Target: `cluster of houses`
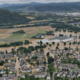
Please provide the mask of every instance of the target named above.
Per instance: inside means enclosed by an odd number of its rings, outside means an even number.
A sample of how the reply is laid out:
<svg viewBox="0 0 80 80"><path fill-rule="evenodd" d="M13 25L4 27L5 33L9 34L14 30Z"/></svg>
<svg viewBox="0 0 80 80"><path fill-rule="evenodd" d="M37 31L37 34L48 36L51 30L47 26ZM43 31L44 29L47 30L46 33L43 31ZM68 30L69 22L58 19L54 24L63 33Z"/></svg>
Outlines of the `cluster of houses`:
<svg viewBox="0 0 80 80"><path fill-rule="evenodd" d="M24 53L22 54L14 54L14 55L11 53L5 54L7 53L1 54L0 55L0 61L2 61L3 59L4 63L3 67L4 68L0 69L0 74L2 74L2 77L0 77L0 80L18 80L18 76L17 76L13 73L17 73L15 67L16 62L16 58L14 57L18 57L18 59L20 63L20 68L21 74L20 72L20 77L25 78L25 74L28 73L26 74L34 75L36 79L37 78L46 78L46 80L51 80L50 74L51 73L47 72L48 68L48 63L46 59L46 64L44 64L44 60L48 57L44 54L44 51L40 52L39 50L38 52L30 53L27 54L27 57ZM62 77L62 78L67 76L71 78L78 77L80 77L80 72L78 67L77 64L65 64L61 63L61 59L63 56L66 60L66 56L64 56L68 53L72 54L75 58L77 58L78 61L80 61L80 54L77 54L76 51L78 51L79 53L80 49L78 48L74 49L71 49L67 50L61 49L63 50L51 50L49 49L51 54L55 55L54 56L54 60L56 65L56 72L53 72L52 79L53 80L55 80L55 73L57 77ZM30 64L30 67L27 67L27 65L31 63L27 62L27 59L31 59L35 56L37 56L36 62L37 61L39 61L39 65L35 64L35 66L32 67ZM72 69L76 69L79 70L75 72L73 71L72 70ZM6 69L8 69L8 74L6 74ZM64 54L60 59L59 55L61 55ZM35 63L35 61L31 61L33 62ZM61 72L59 71L57 70L61 70Z"/></svg>
<svg viewBox="0 0 80 80"><path fill-rule="evenodd" d="M64 59L69 59L67 58L67 53L68 53L73 56L72 58L76 58L78 61L80 61L80 55L79 52L80 52L80 49L79 48L75 48L75 49L64 50L63 48L62 50L50 50L51 53L54 54L54 60L55 60L56 68L57 69L57 72L55 73L57 77L61 77L63 78L67 76L68 78L74 78L74 77L77 77L78 78L80 77L80 70L77 64L66 64L66 63L61 63L61 59L65 58ZM54 78L55 76L54 75L52 79L55 80L55 78ZM59 55L62 55L61 57ZM58 71L58 70L60 70ZM63 55L62 54L63 54ZM74 70L75 70L75 71Z"/></svg>
<svg viewBox="0 0 80 80"><path fill-rule="evenodd" d="M69 78L75 78L75 77L79 78L80 76L80 71L76 71L78 72L60 72L56 73L57 78L58 77L62 77L63 78L67 76Z"/></svg>
<svg viewBox="0 0 80 80"><path fill-rule="evenodd" d="M16 62L13 54L0 54L0 61L4 61L4 65L1 66L3 66L1 70L0 71L1 74L5 74L6 73L5 70L6 69L10 70L9 71L9 73L13 73L15 70L15 62Z"/></svg>
<svg viewBox="0 0 80 80"><path fill-rule="evenodd" d="M18 80L18 76L14 75L16 74L10 74L8 77L6 74L4 75L1 77L0 76L0 80Z"/></svg>

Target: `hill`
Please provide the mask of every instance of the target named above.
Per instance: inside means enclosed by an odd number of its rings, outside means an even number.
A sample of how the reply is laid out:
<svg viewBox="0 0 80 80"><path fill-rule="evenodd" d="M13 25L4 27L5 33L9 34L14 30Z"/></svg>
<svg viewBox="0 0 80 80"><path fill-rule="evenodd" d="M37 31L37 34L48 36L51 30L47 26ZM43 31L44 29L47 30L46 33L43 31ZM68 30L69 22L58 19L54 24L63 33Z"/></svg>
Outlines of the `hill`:
<svg viewBox="0 0 80 80"><path fill-rule="evenodd" d="M80 2L75 2L73 3L50 3L46 4L34 3L37 5L29 4L28 4L20 6L14 6L6 7L6 9L17 11L19 11L26 12L27 9L27 12L31 12L31 11L36 12L34 11L43 12L49 11L48 12L50 11L57 12L61 11L59 12L64 11L68 12L69 10L69 12L74 11L72 12L79 11L80 11Z"/></svg>
<svg viewBox="0 0 80 80"><path fill-rule="evenodd" d="M2 25L3 26L5 27L6 26L10 26L18 24L22 24L27 23L31 20L29 19L28 19L24 16L19 14L19 13L14 12L3 9L0 9L0 29Z"/></svg>

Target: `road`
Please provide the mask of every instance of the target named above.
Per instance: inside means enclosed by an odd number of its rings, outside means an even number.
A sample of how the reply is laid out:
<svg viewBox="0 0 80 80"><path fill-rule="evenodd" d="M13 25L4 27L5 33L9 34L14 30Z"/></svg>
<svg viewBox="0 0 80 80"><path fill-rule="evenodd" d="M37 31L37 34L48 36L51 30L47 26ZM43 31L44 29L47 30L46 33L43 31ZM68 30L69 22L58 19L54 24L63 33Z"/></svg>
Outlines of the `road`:
<svg viewBox="0 0 80 80"><path fill-rule="evenodd" d="M19 67L21 70L19 59L18 61L18 57L16 57L16 61L15 68L17 72L17 75L19 75Z"/></svg>

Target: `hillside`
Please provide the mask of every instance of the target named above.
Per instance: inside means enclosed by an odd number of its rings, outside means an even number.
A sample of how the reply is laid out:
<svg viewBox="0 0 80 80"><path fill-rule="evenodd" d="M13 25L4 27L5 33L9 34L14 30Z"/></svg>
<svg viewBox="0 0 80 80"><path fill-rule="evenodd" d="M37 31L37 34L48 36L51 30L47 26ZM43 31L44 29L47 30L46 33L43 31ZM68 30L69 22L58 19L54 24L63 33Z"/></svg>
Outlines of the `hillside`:
<svg viewBox="0 0 80 80"><path fill-rule="evenodd" d="M40 12L44 12L48 11L49 12L50 11L55 12L59 12L63 11L70 12L80 11L80 2L76 2L72 3L52 3L44 4L40 4L36 3L36 5L30 4L28 4L20 6L13 6L7 7L5 8L11 10L15 11L28 12L36 12L34 11ZM38 4L38 5L37 6L37 4Z"/></svg>
<svg viewBox="0 0 80 80"><path fill-rule="evenodd" d="M9 11L4 9L0 9L0 29L2 25L3 26L10 26L18 24L22 24L27 23L31 20L29 19L28 19L24 16L23 15L19 15L19 13Z"/></svg>

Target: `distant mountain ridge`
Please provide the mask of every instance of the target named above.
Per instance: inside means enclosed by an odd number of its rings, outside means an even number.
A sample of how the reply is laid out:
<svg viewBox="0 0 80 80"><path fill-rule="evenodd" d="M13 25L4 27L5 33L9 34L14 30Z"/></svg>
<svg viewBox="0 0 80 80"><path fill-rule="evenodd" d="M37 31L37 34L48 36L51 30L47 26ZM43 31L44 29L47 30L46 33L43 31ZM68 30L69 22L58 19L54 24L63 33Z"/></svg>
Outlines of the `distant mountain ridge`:
<svg viewBox="0 0 80 80"><path fill-rule="evenodd" d="M30 5L39 5L44 3L39 3L31 2L33 3L29 3L25 4L27 3L23 4L4 4L0 5L0 8L9 7L15 6L13 7L17 6L21 6Z"/></svg>
<svg viewBox="0 0 80 80"><path fill-rule="evenodd" d="M48 4L40 3L34 3L24 4L20 5L22 4L18 5L15 5L14 7L14 5L6 7L3 8L7 9L12 10L14 11L18 11L25 12L27 11L27 12L31 11L36 12L34 11L40 12L53 11L53 12L60 11L80 11L80 2L75 2L71 3L46 3Z"/></svg>

